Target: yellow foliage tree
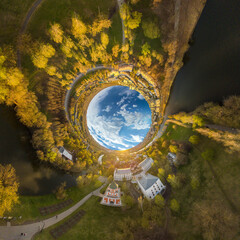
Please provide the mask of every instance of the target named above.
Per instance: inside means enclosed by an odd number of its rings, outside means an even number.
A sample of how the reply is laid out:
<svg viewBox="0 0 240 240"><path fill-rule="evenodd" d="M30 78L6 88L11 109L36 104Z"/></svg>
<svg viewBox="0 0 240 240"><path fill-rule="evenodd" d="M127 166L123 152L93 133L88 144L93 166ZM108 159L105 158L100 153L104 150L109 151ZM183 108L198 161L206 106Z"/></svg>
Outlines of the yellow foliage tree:
<svg viewBox="0 0 240 240"><path fill-rule="evenodd" d="M91 30L92 36L96 36L99 33L105 28L106 29L110 27L111 25L111 21L103 16L104 15L98 15L100 16L96 19L94 21L92 25Z"/></svg>
<svg viewBox="0 0 240 240"><path fill-rule="evenodd" d="M24 76L23 75L21 71L17 68L11 68L6 75L6 77L8 85L13 86L13 87L18 85L20 82L21 81L22 81Z"/></svg>
<svg viewBox="0 0 240 240"><path fill-rule="evenodd" d="M49 30L49 33L52 40L57 43L62 43L63 37L63 33L64 33L60 25L61 24L55 23L53 24L52 24Z"/></svg>
<svg viewBox="0 0 240 240"><path fill-rule="evenodd" d="M120 50L119 45L118 43L117 45L113 46L112 51L112 55L116 58L117 58Z"/></svg>
<svg viewBox="0 0 240 240"><path fill-rule="evenodd" d="M78 16L74 16L72 19L72 30L71 28L72 33L75 38L81 38L85 33L86 35L87 29L86 25L82 22Z"/></svg>
<svg viewBox="0 0 240 240"><path fill-rule="evenodd" d="M47 67L48 59L55 55L55 49L50 44L46 44L40 43L38 48L32 55L32 61L35 66L39 68L45 68Z"/></svg>
<svg viewBox="0 0 240 240"><path fill-rule="evenodd" d="M104 48L106 48L109 42L109 38L107 34L103 32L101 34L101 42Z"/></svg>
<svg viewBox="0 0 240 240"><path fill-rule="evenodd" d="M19 198L17 193L19 185L19 183L17 179L15 169L10 165L8 165L4 166L0 164L0 216L3 216L6 211L10 212L14 204L16 204L18 202L18 198Z"/></svg>

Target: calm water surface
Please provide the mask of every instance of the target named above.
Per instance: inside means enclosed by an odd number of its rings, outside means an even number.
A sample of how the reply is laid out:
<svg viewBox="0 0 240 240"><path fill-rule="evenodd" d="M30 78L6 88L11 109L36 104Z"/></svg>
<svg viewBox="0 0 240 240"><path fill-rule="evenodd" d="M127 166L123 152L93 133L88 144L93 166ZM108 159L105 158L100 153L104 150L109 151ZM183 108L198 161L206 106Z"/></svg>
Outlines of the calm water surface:
<svg viewBox="0 0 240 240"><path fill-rule="evenodd" d="M51 193L61 182L66 181L68 186L71 186L75 184L75 178L70 175L64 173L48 167L43 165L38 162L35 152L30 142L31 138L30 133L26 127L20 123L16 117L14 110L10 108L0 105L0 163L4 164L11 163L16 170L17 175L20 181L20 193L27 195L37 195Z"/></svg>
<svg viewBox="0 0 240 240"><path fill-rule="evenodd" d="M171 94L167 110L168 114L175 113L181 111L192 111L198 106L207 101L215 101L220 102L229 95L240 95L240 0L208 0L194 32L193 37L194 42L185 57L186 63L178 73L172 88Z"/></svg>

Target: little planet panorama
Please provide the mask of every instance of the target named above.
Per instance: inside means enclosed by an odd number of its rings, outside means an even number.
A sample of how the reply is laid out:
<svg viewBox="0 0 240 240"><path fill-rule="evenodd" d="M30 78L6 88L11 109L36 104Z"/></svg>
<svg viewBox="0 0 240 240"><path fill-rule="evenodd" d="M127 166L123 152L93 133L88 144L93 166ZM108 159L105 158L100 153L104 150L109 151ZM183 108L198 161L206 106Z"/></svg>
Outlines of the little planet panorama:
<svg viewBox="0 0 240 240"><path fill-rule="evenodd" d="M151 111L147 102L141 94L135 90L131 90L127 87L123 86L112 86L100 91L92 100L89 105L87 113L87 123L89 131L93 138L101 145L112 150L124 150L129 149L141 143L148 132L151 125Z"/></svg>

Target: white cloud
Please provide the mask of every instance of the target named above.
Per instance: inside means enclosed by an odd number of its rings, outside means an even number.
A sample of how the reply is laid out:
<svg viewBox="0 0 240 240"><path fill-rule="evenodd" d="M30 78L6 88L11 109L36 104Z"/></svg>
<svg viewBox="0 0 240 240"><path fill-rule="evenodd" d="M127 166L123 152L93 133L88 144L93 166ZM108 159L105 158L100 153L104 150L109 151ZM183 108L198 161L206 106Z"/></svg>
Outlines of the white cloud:
<svg viewBox="0 0 240 240"><path fill-rule="evenodd" d="M135 94L135 91L130 89L127 89L123 91L118 94L120 96L127 95L127 97L133 94Z"/></svg>
<svg viewBox="0 0 240 240"><path fill-rule="evenodd" d="M136 108L137 106L138 105L133 105L133 108Z"/></svg>
<svg viewBox="0 0 240 240"><path fill-rule="evenodd" d="M106 105L106 108L101 111L110 112L112 108L109 104L107 107Z"/></svg>
<svg viewBox="0 0 240 240"><path fill-rule="evenodd" d="M140 100L144 100L144 97L140 94L139 93L138 97Z"/></svg>
<svg viewBox="0 0 240 240"><path fill-rule="evenodd" d="M124 103L127 98L128 97L122 97L120 101L115 104L118 106L119 106Z"/></svg>
<svg viewBox="0 0 240 240"><path fill-rule="evenodd" d="M131 135L133 141L138 143L143 142L141 141L145 138L139 135Z"/></svg>
<svg viewBox="0 0 240 240"><path fill-rule="evenodd" d="M138 112L130 112L125 109L121 109L118 113L119 114L124 118L125 122L125 126L131 126L132 129L140 130L149 128L150 126L150 122L151 116L149 115L143 115L142 113Z"/></svg>

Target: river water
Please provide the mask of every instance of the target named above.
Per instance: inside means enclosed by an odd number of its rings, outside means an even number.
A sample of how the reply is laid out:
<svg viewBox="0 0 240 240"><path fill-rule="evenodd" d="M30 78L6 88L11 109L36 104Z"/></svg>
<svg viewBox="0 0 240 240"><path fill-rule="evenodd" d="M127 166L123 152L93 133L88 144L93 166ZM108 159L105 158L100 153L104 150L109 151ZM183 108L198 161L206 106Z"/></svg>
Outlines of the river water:
<svg viewBox="0 0 240 240"><path fill-rule="evenodd" d="M38 195L50 193L62 182L65 181L67 182L67 186L71 186L75 184L75 178L70 175L66 174L61 171L56 170L43 165L38 162L35 152L30 142L31 140L31 135L27 128L19 122L13 109L2 105L0 105L0 163L5 164L11 163L15 169L20 182L19 193L26 195Z"/></svg>
<svg viewBox="0 0 240 240"><path fill-rule="evenodd" d="M240 9L240 0L208 0L193 35L194 44L190 48L185 57L185 64L177 75L171 91L171 94L167 108L167 113L172 114L181 111L192 111L198 106L207 101L214 101L221 102L225 97L236 94L240 95L240 21L239 17ZM28 195L38 195L52 192L61 182L66 181L69 187L75 184L75 178L70 175L54 170L39 163L30 143L30 134L27 128L22 125L17 119L13 110L0 105L0 163L11 163L15 168L20 180L20 193Z"/></svg>
<svg viewBox="0 0 240 240"><path fill-rule="evenodd" d="M167 114L172 114L181 111L192 111L198 106L208 101L215 101L220 102L229 95L240 95L240 20L239 16L240 10L240 0L208 0L194 32L193 37L194 42L185 56L185 64L178 73L173 85L167 109Z"/></svg>

